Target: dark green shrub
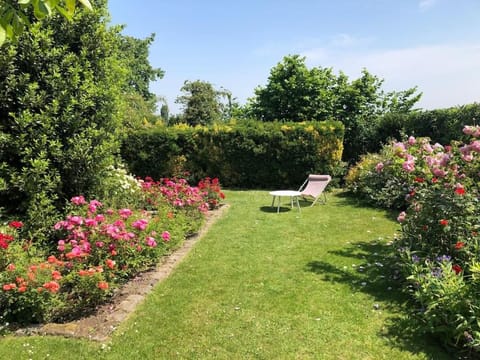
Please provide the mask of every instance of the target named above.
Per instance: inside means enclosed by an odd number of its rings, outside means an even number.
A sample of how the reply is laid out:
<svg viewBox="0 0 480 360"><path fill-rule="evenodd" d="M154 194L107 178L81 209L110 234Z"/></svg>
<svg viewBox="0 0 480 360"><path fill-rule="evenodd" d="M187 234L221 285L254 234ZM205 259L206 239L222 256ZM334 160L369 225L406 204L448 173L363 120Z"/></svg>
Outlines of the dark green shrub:
<svg viewBox="0 0 480 360"><path fill-rule="evenodd" d="M117 132L122 128L117 113L124 73L118 58L118 29L107 27L105 2L98 1L94 11L79 11L71 23L62 17L54 17L36 24L15 43L4 44L0 53L0 175L2 185L0 189L0 207L26 220L25 232L39 240L48 237L51 226L57 219L67 199L77 194L93 197L105 178L108 167L114 163L114 156L118 151Z"/></svg>

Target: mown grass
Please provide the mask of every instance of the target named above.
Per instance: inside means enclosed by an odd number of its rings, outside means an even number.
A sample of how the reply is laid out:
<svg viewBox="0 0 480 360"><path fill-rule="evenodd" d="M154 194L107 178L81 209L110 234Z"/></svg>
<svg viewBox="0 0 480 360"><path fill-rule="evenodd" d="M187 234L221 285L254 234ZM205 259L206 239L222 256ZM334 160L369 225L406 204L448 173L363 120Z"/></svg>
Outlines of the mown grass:
<svg viewBox="0 0 480 360"><path fill-rule="evenodd" d="M392 252L389 243L398 227L390 213L360 206L341 193L330 194L327 204L310 208L304 202L301 213L285 204L278 215L270 206L271 199L266 191L227 191L227 200L231 205L230 209L209 231L168 279L157 286L132 316L117 329L111 341L105 344L52 337L6 337L0 341L0 359L94 359L316 359L450 359L440 347L407 328L403 309L405 300L400 291L400 285L387 258Z"/></svg>

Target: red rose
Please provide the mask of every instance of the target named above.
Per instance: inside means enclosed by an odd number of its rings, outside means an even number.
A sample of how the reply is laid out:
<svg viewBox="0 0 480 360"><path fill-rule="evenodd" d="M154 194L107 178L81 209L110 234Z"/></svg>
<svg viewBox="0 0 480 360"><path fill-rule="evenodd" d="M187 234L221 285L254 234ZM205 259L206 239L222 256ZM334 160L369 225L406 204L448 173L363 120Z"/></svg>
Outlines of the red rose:
<svg viewBox="0 0 480 360"><path fill-rule="evenodd" d="M453 266L452 264L452 269L457 275L463 271L463 270L460 265L456 264L454 264Z"/></svg>
<svg viewBox="0 0 480 360"><path fill-rule="evenodd" d="M464 242L457 242L455 245L455 249L457 249L457 250L462 248L466 245L465 244Z"/></svg>
<svg viewBox="0 0 480 360"><path fill-rule="evenodd" d="M16 220L9 222L9 227L13 228L18 229L22 227L23 227L23 223L20 221L14 221Z"/></svg>

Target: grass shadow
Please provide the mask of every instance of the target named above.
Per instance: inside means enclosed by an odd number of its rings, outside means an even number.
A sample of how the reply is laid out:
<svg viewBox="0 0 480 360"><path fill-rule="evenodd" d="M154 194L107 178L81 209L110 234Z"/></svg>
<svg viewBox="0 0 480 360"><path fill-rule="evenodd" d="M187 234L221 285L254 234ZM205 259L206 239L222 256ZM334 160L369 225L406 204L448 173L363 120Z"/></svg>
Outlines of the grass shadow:
<svg viewBox="0 0 480 360"><path fill-rule="evenodd" d="M323 261L312 261L306 264L305 271L309 271L319 275L326 281L346 284L351 287L352 291L360 291L371 295L379 304L372 304L376 310L388 309L404 315L390 317L379 335L386 339L391 346L415 353L424 352L430 359L451 359L454 355L456 359L459 355L449 349L439 352L441 345L433 339L420 332L408 316L407 310L409 297L402 290L403 284L396 256L392 246L376 240L350 243L342 249L329 251L332 255L353 260L353 266L340 268L336 264Z"/></svg>
<svg viewBox="0 0 480 360"><path fill-rule="evenodd" d="M348 191L344 190L340 191L334 193L334 196L340 201L337 201L336 205L343 207L367 208L372 209L379 210L379 205L374 205L370 203L365 200L356 197ZM398 213L399 215L400 210L383 209L385 212L385 217L391 220L397 221Z"/></svg>
<svg viewBox="0 0 480 360"><path fill-rule="evenodd" d="M262 212L269 213L274 213L281 212L279 213L285 212L289 212L293 210L298 212L298 209L291 209L290 207L280 206L279 210L277 207L278 206L261 206L260 209Z"/></svg>

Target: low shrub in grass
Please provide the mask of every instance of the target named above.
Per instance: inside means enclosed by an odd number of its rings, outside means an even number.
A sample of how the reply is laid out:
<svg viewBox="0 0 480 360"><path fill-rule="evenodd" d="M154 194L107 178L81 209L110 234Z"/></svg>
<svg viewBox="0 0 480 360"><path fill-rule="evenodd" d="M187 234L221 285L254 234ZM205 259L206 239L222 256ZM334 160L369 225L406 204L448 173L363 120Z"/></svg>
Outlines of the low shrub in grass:
<svg viewBox="0 0 480 360"><path fill-rule="evenodd" d="M142 180L140 189L142 196L138 203L148 203L150 209L113 208L105 206L98 200L87 201L83 196L76 196L71 199L70 211L66 218L56 223L54 227L58 240L54 249L36 248L31 241L19 240L18 231L24 224L12 221L10 228L0 234L0 287L0 315L4 321L25 323L69 320L87 313L109 297L114 289L139 272L147 269L156 263L160 257L176 246L189 234L199 229L209 205L216 198L203 188L192 187L182 179L177 180L163 180L157 183ZM218 180L212 181L204 180L216 195L222 194Z"/></svg>
<svg viewBox="0 0 480 360"><path fill-rule="evenodd" d="M478 296L480 288L480 225L478 215L480 211L480 139L480 127L465 127L464 132L472 137L468 144L454 143L448 146L432 145L425 139L416 139L412 137L406 142L393 144L393 158L377 167L380 174L392 166L403 171L402 178L407 179L409 186L406 195L409 204L407 209L399 214L398 219L402 226L402 233L398 240L398 244L408 288L417 304L415 315L417 325L426 332L434 334L447 344L478 353L480 346L480 300Z"/></svg>

